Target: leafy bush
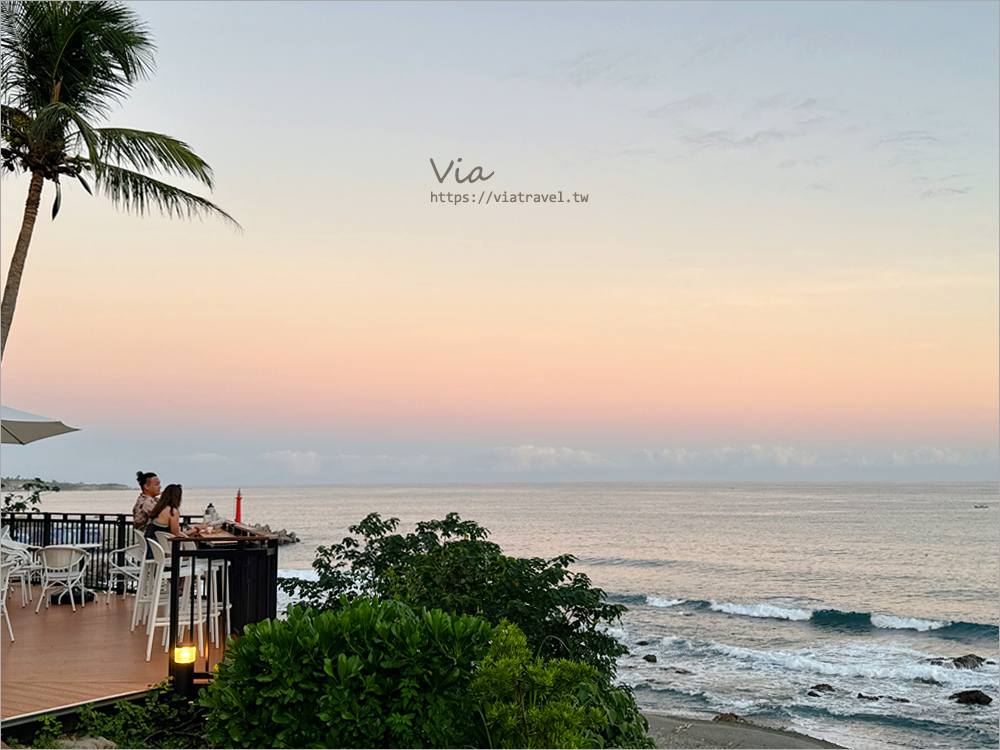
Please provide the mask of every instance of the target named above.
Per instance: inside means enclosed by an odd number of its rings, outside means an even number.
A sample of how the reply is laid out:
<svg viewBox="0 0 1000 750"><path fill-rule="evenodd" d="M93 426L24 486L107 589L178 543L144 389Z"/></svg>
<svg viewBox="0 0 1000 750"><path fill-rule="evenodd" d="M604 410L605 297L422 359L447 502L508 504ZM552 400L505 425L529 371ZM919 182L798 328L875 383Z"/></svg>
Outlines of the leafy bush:
<svg viewBox="0 0 1000 750"><path fill-rule="evenodd" d="M47 483L40 478L36 478L29 480L23 480L17 489L3 494L2 512L35 512L40 510L42 493L59 492L60 488L56 485Z"/></svg>
<svg viewBox="0 0 1000 750"><path fill-rule="evenodd" d="M415 532L404 536L394 533L399 519L384 520L375 512L348 530L355 536L329 547L319 547L313 566L320 580L282 579L282 589L318 609L337 609L344 596L368 596L383 600L398 599L415 608L437 608L456 613L482 616L495 625L505 619L518 625L527 638L528 647L543 658L582 661L595 667L609 680L615 673L615 658L628 650L598 626L619 619L626 607L607 603L603 590L593 587L585 575L570 572L568 566L576 559L568 554L550 559L505 557L497 544L487 541L488 531L473 521L463 521L453 512L444 519L418 523Z"/></svg>
<svg viewBox="0 0 1000 750"><path fill-rule="evenodd" d="M548 661L532 656L524 635L516 625L504 622L494 630L490 651L482 663L472 684L472 691L477 700L484 723L485 741L480 747L525 748L650 747L654 744L646 736L647 724L628 692L609 686L594 667L582 663L559 659Z"/></svg>
<svg viewBox="0 0 1000 750"><path fill-rule="evenodd" d="M79 729L91 736L100 736L112 741L117 747L140 748L197 748L205 746L204 723L208 711L174 692L168 680L149 690L142 704L126 700L117 701L110 712L99 711L89 704L81 708Z"/></svg>
<svg viewBox="0 0 1000 750"><path fill-rule="evenodd" d="M213 683L202 691L199 702L211 711L207 726L207 739L218 745L244 747L467 747L473 743L475 708L468 688L475 666L488 651L491 628L483 619L424 610L418 613L399 601L377 602L361 598L341 602L341 609L322 612L292 606L286 621L266 621L245 627L242 637L231 642Z"/></svg>
<svg viewBox="0 0 1000 750"><path fill-rule="evenodd" d="M56 742L63 733L63 727L61 722L54 716L43 716L38 720L41 725L34 739L32 746L36 748L52 748L56 747Z"/></svg>

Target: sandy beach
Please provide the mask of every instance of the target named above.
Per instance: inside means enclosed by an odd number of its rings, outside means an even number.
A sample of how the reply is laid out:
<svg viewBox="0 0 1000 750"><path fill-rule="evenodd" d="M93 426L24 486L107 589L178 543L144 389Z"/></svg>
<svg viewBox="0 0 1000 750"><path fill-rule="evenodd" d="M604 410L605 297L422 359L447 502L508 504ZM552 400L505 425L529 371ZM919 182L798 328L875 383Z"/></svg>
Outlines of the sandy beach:
<svg viewBox="0 0 1000 750"><path fill-rule="evenodd" d="M755 748L759 750L783 750L825 748L838 748L838 745L790 731L762 727L742 722L736 723L687 719L648 713L644 713L649 722L649 736L654 739L658 748Z"/></svg>

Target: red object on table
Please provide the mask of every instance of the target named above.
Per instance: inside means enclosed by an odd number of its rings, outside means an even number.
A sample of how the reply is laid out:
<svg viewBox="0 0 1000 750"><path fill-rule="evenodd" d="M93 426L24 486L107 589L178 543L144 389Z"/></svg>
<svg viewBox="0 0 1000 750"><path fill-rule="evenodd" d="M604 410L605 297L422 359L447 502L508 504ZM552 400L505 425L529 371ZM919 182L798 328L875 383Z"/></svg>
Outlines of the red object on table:
<svg viewBox="0 0 1000 750"><path fill-rule="evenodd" d="M235 522L240 523L241 521L241 492L239 488L238 490L236 500Z"/></svg>

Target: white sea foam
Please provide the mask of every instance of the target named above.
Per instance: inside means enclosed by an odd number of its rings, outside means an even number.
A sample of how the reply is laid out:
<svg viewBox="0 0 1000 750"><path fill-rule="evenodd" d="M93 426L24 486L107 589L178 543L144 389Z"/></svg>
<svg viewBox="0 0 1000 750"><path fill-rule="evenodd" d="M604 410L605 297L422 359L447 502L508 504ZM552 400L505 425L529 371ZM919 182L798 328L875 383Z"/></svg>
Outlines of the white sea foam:
<svg viewBox="0 0 1000 750"><path fill-rule="evenodd" d="M671 599L669 600L651 596L647 596L646 601L647 605L656 607L667 608L676 606L685 602L687 600L675 599Z"/></svg>
<svg viewBox="0 0 1000 750"><path fill-rule="evenodd" d="M727 603L720 604L713 601L710 606L711 610L732 614L753 617L792 620L799 621L811 619L812 610L796 609L787 609L765 604L746 605Z"/></svg>
<svg viewBox="0 0 1000 750"><path fill-rule="evenodd" d="M598 629L611 635L620 642L626 643L633 637L628 630L622 627L603 624Z"/></svg>
<svg viewBox="0 0 1000 750"><path fill-rule="evenodd" d="M872 625L877 628L890 629L910 629L922 632L938 629L949 626L949 622L898 617L876 614L872 614L871 619Z"/></svg>
<svg viewBox="0 0 1000 750"><path fill-rule="evenodd" d="M318 573L314 570L279 569L278 574L279 578L294 578L309 581L318 581ZM277 592L277 615L278 619L285 619L285 613L288 605L297 601L284 592L280 587Z"/></svg>
<svg viewBox="0 0 1000 750"><path fill-rule="evenodd" d="M849 678L861 680L889 680L899 683L920 678L936 680L946 685L964 689L979 688L986 676L970 670L956 670L927 663L925 653L920 660L912 657L918 652L886 646L827 647L816 649L799 649L784 651L758 650L724 644L712 643L709 648L756 670L777 669L784 673Z"/></svg>

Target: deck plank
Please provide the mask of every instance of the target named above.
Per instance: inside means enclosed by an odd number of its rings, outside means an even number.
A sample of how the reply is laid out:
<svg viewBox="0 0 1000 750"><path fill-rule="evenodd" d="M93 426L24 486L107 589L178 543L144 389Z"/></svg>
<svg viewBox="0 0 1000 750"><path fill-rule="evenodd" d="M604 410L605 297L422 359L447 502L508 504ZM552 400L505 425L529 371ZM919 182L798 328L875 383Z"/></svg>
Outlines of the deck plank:
<svg viewBox="0 0 1000 750"><path fill-rule="evenodd" d="M133 599L113 595L108 606L103 595L74 612L68 604L42 608L38 614L33 613L38 592L35 588L35 601L22 609L18 589L7 602L15 639L12 643L3 622L0 652L0 718L4 719L142 690L166 679L168 672L168 659L160 643L160 630L155 633L151 661L145 661L146 635L142 625L130 632ZM209 648L209 665L216 663L221 655L215 648ZM195 666L200 670L206 669L203 656Z"/></svg>

